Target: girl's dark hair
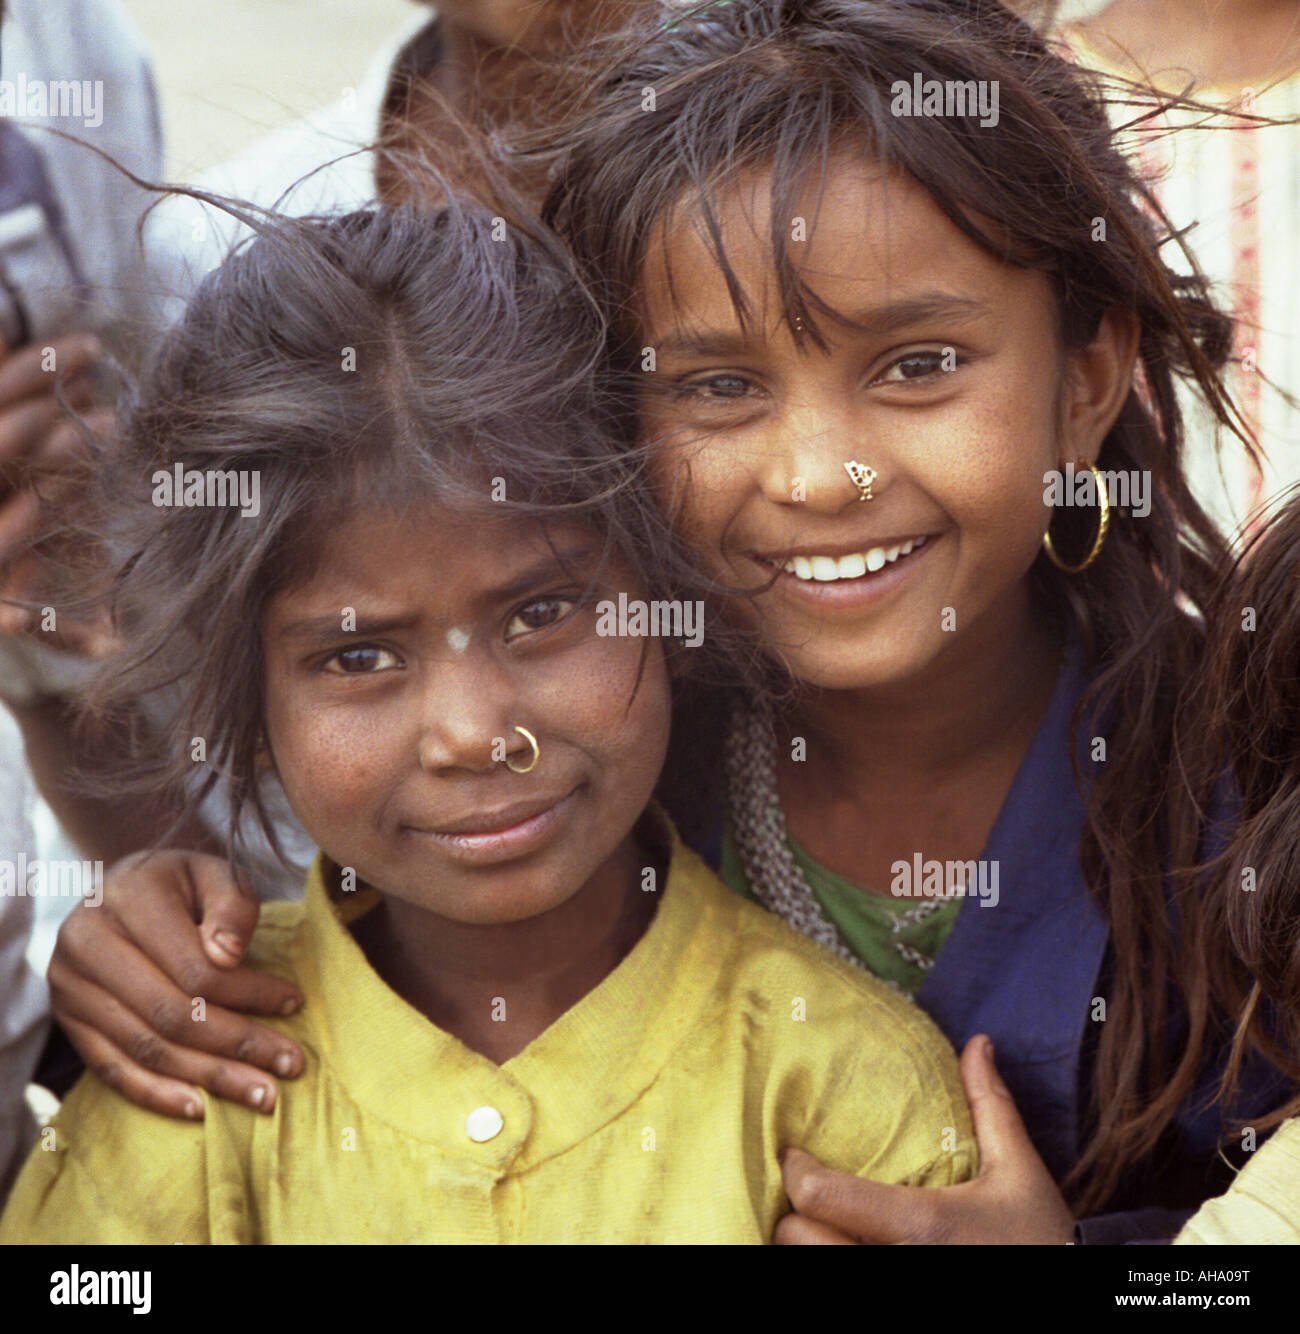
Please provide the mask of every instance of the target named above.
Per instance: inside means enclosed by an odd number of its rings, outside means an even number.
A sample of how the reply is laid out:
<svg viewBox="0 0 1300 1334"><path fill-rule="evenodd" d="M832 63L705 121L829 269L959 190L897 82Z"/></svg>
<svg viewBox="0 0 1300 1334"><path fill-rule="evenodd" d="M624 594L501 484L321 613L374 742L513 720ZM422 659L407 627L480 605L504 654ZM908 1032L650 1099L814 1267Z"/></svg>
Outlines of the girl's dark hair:
<svg viewBox="0 0 1300 1334"><path fill-rule="evenodd" d="M1221 377L1231 349L1231 321L1209 301L1206 283L1155 199L1118 148L1101 80L1065 61L997 0L719 0L642 35L585 79L573 122L545 145L557 158L544 216L574 248L610 317L615 360L631 371L638 353L637 292L649 246L677 209L701 217L742 323L752 310L723 249L717 214L741 172L762 171L772 182L769 240L785 315L813 344L824 345L819 322L840 319L802 282L788 244L796 197L824 180L832 153L853 148L911 176L965 235L1002 260L1045 273L1056 293L1063 346L1076 350L1091 341L1108 307L1131 311L1141 326L1136 383L1096 459L1100 469L1147 474L1153 507L1145 519L1116 514L1100 558L1083 574L1066 576L1041 557L1030 575L1041 606L1069 611L1094 671L1073 723L1108 738L1109 760L1075 772L1089 810L1079 855L1087 882L1109 923L1114 958L1109 1010L1096 1051L1090 1138L1066 1184L1084 1213L1110 1199L1132 1166L1153 1154L1201 1071L1211 1025L1203 959L1174 940L1164 869L1196 861L1202 824L1172 761L1174 708L1202 648L1202 630L1184 608L1202 606L1228 555L1223 538L1189 491L1182 464L1183 427L1175 395L1176 376L1190 379L1222 423L1250 448ZM894 82L997 81L1001 121L891 114ZM1071 553L1086 551L1097 515L1086 509L1057 511L1052 536ZM1181 1037L1171 1042L1172 999L1181 1005ZM1171 240L1181 252L1180 273L1161 254ZM1192 937L1199 929L1191 906L1178 919Z"/></svg>
<svg viewBox="0 0 1300 1334"><path fill-rule="evenodd" d="M133 778L142 791L188 791L195 804L227 778L232 852L246 806L279 850L254 764L263 717L260 624L269 597L310 573L323 533L362 503L405 508L436 504L530 517L586 519L605 537L605 555L621 555L662 598L689 593L690 572L640 475L632 414L604 370L605 328L561 245L534 223L513 224L475 204L453 200L436 210L375 208L332 219L282 219L231 207L258 235L206 278L125 404L116 451L99 465L109 541L120 558L111 596L126 645L91 695L92 716L111 718L157 690L175 697L157 745L141 743ZM181 464L187 472L257 475L261 512L250 518L236 506L158 508L151 501L154 474ZM190 739L204 739L207 765L195 765ZM690 660L722 648L720 628Z"/></svg>
<svg viewBox="0 0 1300 1334"><path fill-rule="evenodd" d="M1226 761L1240 805L1220 854L1210 866L1204 946L1210 961L1210 981L1236 1029L1223 1084L1224 1100L1233 1098L1247 1051L1260 1052L1300 1088L1300 493L1296 493L1254 535L1208 610L1209 644L1203 676L1187 710L1187 730L1208 731L1209 744L1192 747L1196 758ZM1300 1112L1299 1094L1267 1116L1252 1121L1263 1129ZM1216 777L1213 763L1201 775L1201 789L1208 792Z"/></svg>

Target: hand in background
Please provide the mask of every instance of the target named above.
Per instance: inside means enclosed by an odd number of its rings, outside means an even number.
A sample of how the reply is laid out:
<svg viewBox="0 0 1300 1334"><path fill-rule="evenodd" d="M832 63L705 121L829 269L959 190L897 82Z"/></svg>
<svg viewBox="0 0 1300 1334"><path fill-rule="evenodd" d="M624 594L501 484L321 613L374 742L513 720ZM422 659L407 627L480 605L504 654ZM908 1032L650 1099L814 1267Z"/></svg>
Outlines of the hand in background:
<svg viewBox="0 0 1300 1334"><path fill-rule="evenodd" d="M95 336L80 333L11 351L0 349L0 600L0 626L0 634L33 635L37 643L85 656L100 656L111 644L106 623L58 617L52 629L38 609L13 605L40 598L46 555L39 544L52 524L65 527L64 502L75 503L82 498L70 494L69 479L75 466L85 459L87 429L104 436L113 428L113 410L99 401L92 374L101 352ZM51 350L56 371L47 369ZM69 416L69 409L82 417L80 422ZM63 401L56 397L57 384Z"/></svg>

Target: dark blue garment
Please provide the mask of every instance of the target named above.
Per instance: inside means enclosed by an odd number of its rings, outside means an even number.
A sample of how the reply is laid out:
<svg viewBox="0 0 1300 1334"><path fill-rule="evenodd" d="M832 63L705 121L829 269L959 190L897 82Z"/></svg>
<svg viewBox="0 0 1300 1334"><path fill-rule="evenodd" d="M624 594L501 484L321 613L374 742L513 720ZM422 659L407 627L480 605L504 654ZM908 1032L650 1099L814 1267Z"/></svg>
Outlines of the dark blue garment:
<svg viewBox="0 0 1300 1334"><path fill-rule="evenodd" d="M999 868L999 898L995 907L974 896L964 900L955 923L914 999L932 1016L958 1050L977 1032L993 1038L998 1069L1011 1091L1040 1155L1059 1181L1077 1159L1080 1147L1079 1056L1091 1018L1109 932L1085 885L1078 854L1085 813L1070 765L1070 714L1086 683L1081 647L1072 642L1044 716L1028 747L980 857Z"/></svg>

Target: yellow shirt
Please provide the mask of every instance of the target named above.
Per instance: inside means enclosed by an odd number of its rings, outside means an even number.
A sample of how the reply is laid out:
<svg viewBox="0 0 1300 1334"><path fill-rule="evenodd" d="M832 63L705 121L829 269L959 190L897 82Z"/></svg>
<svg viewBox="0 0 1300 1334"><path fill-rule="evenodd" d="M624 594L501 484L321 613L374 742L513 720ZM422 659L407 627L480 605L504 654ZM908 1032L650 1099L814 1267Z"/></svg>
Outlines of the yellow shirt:
<svg viewBox="0 0 1300 1334"><path fill-rule="evenodd" d="M1284 1122L1243 1169L1227 1193L1204 1204L1179 1233L1173 1244L1255 1244L1300 1245L1300 1117Z"/></svg>
<svg viewBox="0 0 1300 1334"><path fill-rule="evenodd" d="M921 1011L731 892L664 826L672 855L657 911L642 939L604 980L520 1053L499 1067L435 1026L386 987L345 926L379 900L374 891L329 895L319 860L309 874L304 902L266 904L251 956L301 986L306 1003L298 1015L274 1024L308 1055L304 1075L283 1084L272 1116L209 1097L203 1123L176 1121L135 1107L88 1074L73 1090L21 1174L0 1226L0 1243L423 1243L762 1243L788 1208L777 1158L788 1145L804 1147L829 1165L884 1182L945 1186L973 1175L977 1151L952 1049Z"/></svg>

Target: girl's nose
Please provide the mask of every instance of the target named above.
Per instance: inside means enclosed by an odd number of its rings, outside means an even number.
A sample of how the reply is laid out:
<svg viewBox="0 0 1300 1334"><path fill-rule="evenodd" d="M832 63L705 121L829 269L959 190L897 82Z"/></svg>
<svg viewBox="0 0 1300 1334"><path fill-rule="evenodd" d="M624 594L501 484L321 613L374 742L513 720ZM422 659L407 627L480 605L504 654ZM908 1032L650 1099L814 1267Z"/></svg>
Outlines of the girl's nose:
<svg viewBox="0 0 1300 1334"><path fill-rule="evenodd" d="M886 488L889 473L881 450L873 447L853 413L831 406L808 404L789 408L774 419L764 442L766 457L760 484L765 498L776 504L798 505L822 514L835 515L868 496L861 479L870 476L869 498L874 499Z"/></svg>
<svg viewBox="0 0 1300 1334"><path fill-rule="evenodd" d="M496 768L505 751L517 749L519 740L510 720L512 693L502 675L481 661L440 662L429 667L421 692L417 758L422 769L431 774L452 769L488 772Z"/></svg>

